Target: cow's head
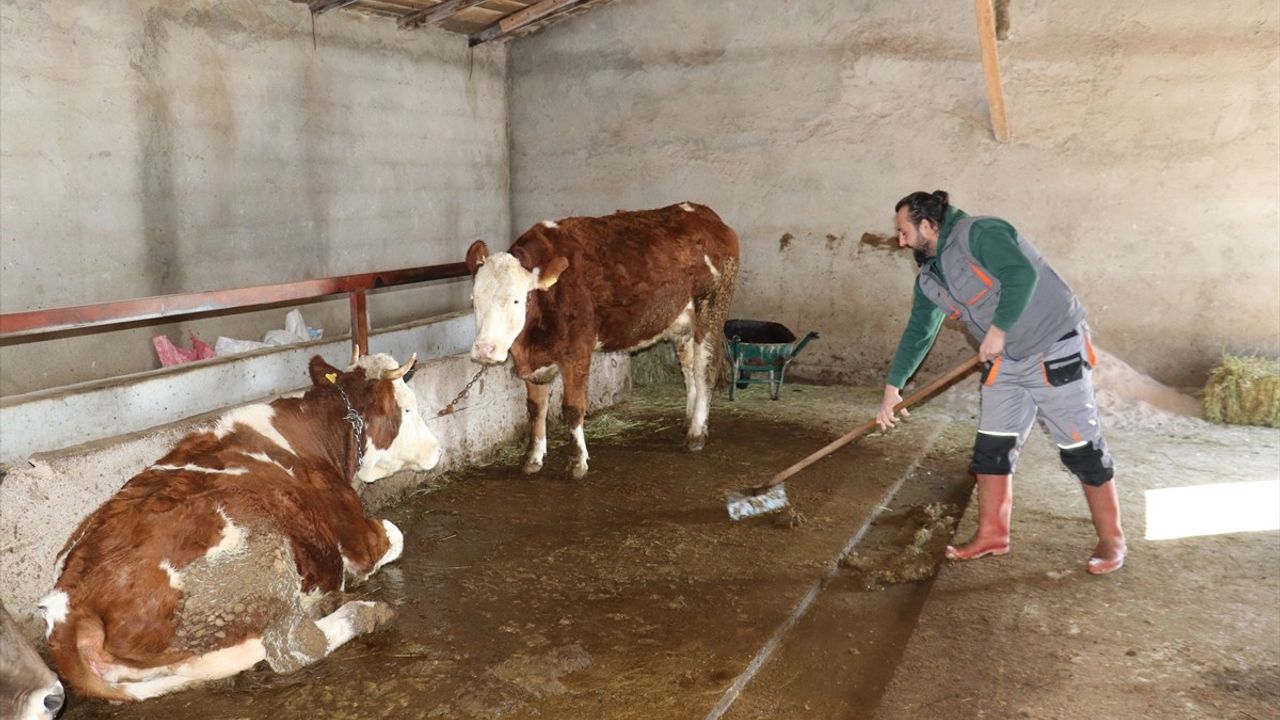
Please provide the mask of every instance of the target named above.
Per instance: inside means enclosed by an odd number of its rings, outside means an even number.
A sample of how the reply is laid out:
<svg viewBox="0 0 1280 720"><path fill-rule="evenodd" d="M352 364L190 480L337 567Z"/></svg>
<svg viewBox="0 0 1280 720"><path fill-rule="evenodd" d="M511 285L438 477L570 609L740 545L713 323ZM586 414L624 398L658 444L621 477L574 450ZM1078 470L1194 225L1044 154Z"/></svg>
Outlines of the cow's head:
<svg viewBox="0 0 1280 720"><path fill-rule="evenodd" d="M514 255L504 252L490 255L484 241L476 240L469 249L466 258L467 267L474 277L472 299L476 325L476 338L471 351L472 359L480 363L493 364L505 361L512 345L524 328L527 316L527 306L532 292L549 290L568 266L567 258L557 257L541 267L526 268Z"/></svg>
<svg viewBox="0 0 1280 720"><path fill-rule="evenodd" d="M56 676L45 665L36 651L27 641L0 603L0 717L39 720L51 719L57 715L65 699L63 687Z"/></svg>
<svg viewBox="0 0 1280 720"><path fill-rule="evenodd" d="M346 400L363 421L364 444L362 458L355 477L366 483L371 483L402 470L424 471L434 467L440 461L439 441L427 427L418 409L417 398L404 379L416 363L416 355L402 366L389 355L377 354L360 357L348 372L341 372L326 363L318 355L311 360L310 375L317 386L336 385L344 391Z"/></svg>

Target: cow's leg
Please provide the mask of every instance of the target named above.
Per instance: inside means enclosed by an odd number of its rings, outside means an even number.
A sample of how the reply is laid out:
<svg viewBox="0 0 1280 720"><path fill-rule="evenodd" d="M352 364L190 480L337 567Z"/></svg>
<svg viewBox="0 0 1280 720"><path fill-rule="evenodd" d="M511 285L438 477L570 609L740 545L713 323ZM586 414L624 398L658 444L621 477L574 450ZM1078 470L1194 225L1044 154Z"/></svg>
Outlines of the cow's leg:
<svg viewBox="0 0 1280 720"><path fill-rule="evenodd" d="M695 409L690 419L689 434L689 448L696 451L702 449L706 444L710 400L723 358L723 328L733 296L738 265L736 257L726 259L720 268L714 285L705 296L696 301L696 315L693 332L695 338L694 373L698 389Z"/></svg>
<svg viewBox="0 0 1280 720"><path fill-rule="evenodd" d="M387 603L372 601L352 601L346 603L333 613L314 623L323 633L327 642L326 655L355 637L371 632L394 616L394 611Z"/></svg>
<svg viewBox="0 0 1280 720"><path fill-rule="evenodd" d="M584 432L584 425L587 403L590 356L586 360L561 364L561 372L563 377L564 393L562 408L563 419L575 442L577 454L570 464L570 471L573 479L580 479L587 474L589 457Z"/></svg>
<svg viewBox="0 0 1280 720"><path fill-rule="evenodd" d="M522 469L525 474L532 474L541 470L547 447L547 433L546 422L551 386L549 382L537 382L526 380L527 399L526 403L531 427L528 450Z"/></svg>
<svg viewBox="0 0 1280 720"><path fill-rule="evenodd" d="M681 369L686 389L686 421L690 423L694 415L697 395L694 368L695 347L692 335L676 337L672 341Z"/></svg>
<svg viewBox="0 0 1280 720"><path fill-rule="evenodd" d="M267 657L262 640L258 638L251 638L236 645L209 652L164 669L164 674L149 680L119 683L117 687L136 700L143 700L190 687L203 682L230 677L250 668Z"/></svg>
<svg viewBox="0 0 1280 720"><path fill-rule="evenodd" d="M704 448L707 438L707 423L708 419L711 387L711 370L710 365L714 354L710 345L712 338L707 335L701 342L691 341L692 349L692 387L689 394L693 397L692 410L688 416L687 444L690 451L698 451Z"/></svg>
<svg viewBox="0 0 1280 720"><path fill-rule="evenodd" d="M314 621L300 611L293 612L266 630L262 639L268 663L277 673L289 673L316 662L356 636L370 632L393 617L394 613L389 604L372 601L352 601L346 603L329 615Z"/></svg>
<svg viewBox="0 0 1280 720"><path fill-rule="evenodd" d="M400 557L404 547L403 533L394 524L387 520L374 520L362 517L359 524L351 528L351 532L341 532L342 542L341 548L345 573L358 585L382 567ZM348 543L347 538L353 538Z"/></svg>
<svg viewBox="0 0 1280 720"><path fill-rule="evenodd" d="M344 572L357 585L383 566L399 558L403 551L403 533L389 520L376 520L365 517L360 507L351 507L336 521L337 537L342 557Z"/></svg>

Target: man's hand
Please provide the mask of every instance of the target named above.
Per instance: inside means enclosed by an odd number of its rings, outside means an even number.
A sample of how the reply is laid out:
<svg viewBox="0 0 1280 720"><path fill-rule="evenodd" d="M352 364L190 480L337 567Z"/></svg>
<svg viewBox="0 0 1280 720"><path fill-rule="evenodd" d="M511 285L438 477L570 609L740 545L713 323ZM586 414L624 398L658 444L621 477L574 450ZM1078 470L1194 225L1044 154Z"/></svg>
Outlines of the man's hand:
<svg viewBox="0 0 1280 720"><path fill-rule="evenodd" d="M990 362L1002 354L1004 348L1005 338L1005 331L993 325L991 326L979 347L978 354L982 362Z"/></svg>
<svg viewBox="0 0 1280 720"><path fill-rule="evenodd" d="M896 420L894 411L894 407L902 401L902 399L898 388L891 385L886 385L882 405L876 417L876 422L882 431L896 426ZM908 417L909 413L905 408L900 411L901 416Z"/></svg>

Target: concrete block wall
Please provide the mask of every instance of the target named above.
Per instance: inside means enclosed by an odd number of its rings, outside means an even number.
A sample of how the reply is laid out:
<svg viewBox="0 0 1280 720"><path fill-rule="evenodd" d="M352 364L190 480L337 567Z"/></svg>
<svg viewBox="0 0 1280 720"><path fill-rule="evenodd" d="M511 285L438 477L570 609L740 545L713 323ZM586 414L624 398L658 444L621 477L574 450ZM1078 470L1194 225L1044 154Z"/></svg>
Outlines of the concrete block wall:
<svg viewBox="0 0 1280 720"><path fill-rule="evenodd" d="M1011 33L999 47L1013 141L1000 145L992 137L972 3L739 0L730 4L669 0L617 0L510 46L511 129L512 219L517 232L550 215L592 215L694 200L713 206L742 237L742 268L732 313L823 333L793 364L790 376L881 383L911 305L914 262L893 243L893 204L910 191L944 189L969 213L1004 216L1032 240L1083 298L1099 342L1131 365L1169 384L1198 384L1223 350L1280 354L1280 53L1280 19L1271 0L1230 0L1211 6L1194 0L1078 1L1029 0L1010 3ZM972 353L961 327L944 328L922 378Z"/></svg>
<svg viewBox="0 0 1280 720"><path fill-rule="evenodd" d="M15 463L0 481L0 582L5 606L28 635L35 639L43 629L35 602L52 588L55 556L80 520L107 499L134 474L160 457L186 433L216 420L225 410L64 449L36 454ZM526 433L527 426L524 383L516 378L509 364L488 369L460 404L465 410L438 419L433 416L453 399L479 367L464 352L423 361L409 383L431 430L441 442L442 458L438 467L427 473L401 473L360 488L367 510L373 513L435 477L473 461ZM589 408L593 410L612 405L625 397L630 388L630 357L624 353L597 354L593 359L589 390ZM558 422L563 385L556 379L549 412L556 421L550 432L564 432ZM398 342L393 338L379 343L375 336L370 345L390 351ZM513 482L524 481L518 466L510 468ZM305 378L305 358L298 358L298 376ZM230 361L250 367L255 358L238 358ZM325 355L330 361L345 367L345 360ZM278 351L292 358L298 351ZM397 359L404 359L409 353L395 352Z"/></svg>
<svg viewBox="0 0 1280 720"><path fill-rule="evenodd" d="M0 0L0 308L7 312L255 285L457 261L477 236L499 241L509 233L505 47L498 44L469 49L465 38L430 27L402 33L392 21L338 11L312 19L306 5L284 0L115 0L111 2ZM283 324L283 310L0 346L0 394L7 395L158 368L150 337L163 333L186 345L185 330L194 329L211 345L218 335L252 340ZM469 284L461 280L377 293L369 298L373 324L380 327L466 307ZM339 302L305 306L306 321L333 336L348 332L347 305Z"/></svg>

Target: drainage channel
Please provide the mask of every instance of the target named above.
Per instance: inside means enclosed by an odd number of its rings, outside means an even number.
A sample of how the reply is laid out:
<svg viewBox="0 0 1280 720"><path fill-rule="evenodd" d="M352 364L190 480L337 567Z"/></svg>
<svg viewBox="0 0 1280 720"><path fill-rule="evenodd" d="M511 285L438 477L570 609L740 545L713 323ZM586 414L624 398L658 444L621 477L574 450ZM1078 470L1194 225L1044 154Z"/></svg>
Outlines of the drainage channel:
<svg viewBox="0 0 1280 720"><path fill-rule="evenodd" d="M875 511L852 533L840 554L828 563L821 574L706 716L706 720L789 717L872 717L892 676L925 602L942 555L971 492L972 480L967 471L968 455L962 448L972 435L970 424L942 422L930 435L919 455L884 495Z"/></svg>

